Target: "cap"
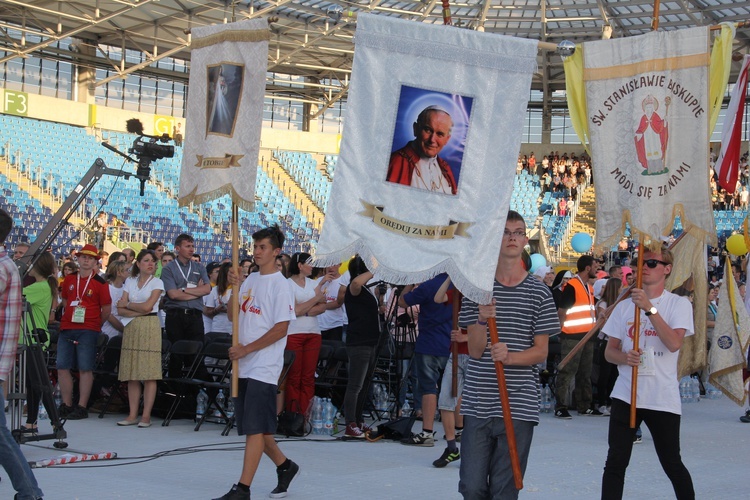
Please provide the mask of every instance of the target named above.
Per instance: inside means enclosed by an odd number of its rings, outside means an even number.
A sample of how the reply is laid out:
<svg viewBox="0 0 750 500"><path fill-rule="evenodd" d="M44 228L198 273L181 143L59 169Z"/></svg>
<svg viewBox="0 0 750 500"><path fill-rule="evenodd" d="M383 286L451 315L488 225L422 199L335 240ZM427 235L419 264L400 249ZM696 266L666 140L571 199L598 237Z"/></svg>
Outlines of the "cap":
<svg viewBox="0 0 750 500"><path fill-rule="evenodd" d="M540 266L535 270L534 275L538 277L543 279L548 273L552 272L552 268L548 266Z"/></svg>
<svg viewBox="0 0 750 500"><path fill-rule="evenodd" d="M206 266L206 270L207 274L209 274L214 270L220 267L222 265L218 262L211 262Z"/></svg>
<svg viewBox="0 0 750 500"><path fill-rule="evenodd" d="M563 278L572 278L573 276L573 275L570 271L566 271L564 275L563 274Z"/></svg>
<svg viewBox="0 0 750 500"><path fill-rule="evenodd" d="M90 244L86 244L83 248L76 253L76 256L79 257L83 255L89 256L97 259L100 257L98 251L94 245Z"/></svg>

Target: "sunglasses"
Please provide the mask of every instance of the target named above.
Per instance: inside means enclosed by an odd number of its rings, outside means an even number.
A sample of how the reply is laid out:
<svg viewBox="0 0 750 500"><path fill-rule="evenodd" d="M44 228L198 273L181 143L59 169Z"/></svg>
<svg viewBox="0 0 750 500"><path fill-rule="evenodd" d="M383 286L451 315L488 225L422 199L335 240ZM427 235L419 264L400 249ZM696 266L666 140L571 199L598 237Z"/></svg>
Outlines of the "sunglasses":
<svg viewBox="0 0 750 500"><path fill-rule="evenodd" d="M655 267L659 264L666 265L668 265L668 263L660 260L654 259L649 259L643 261L645 265L652 269L657 268Z"/></svg>

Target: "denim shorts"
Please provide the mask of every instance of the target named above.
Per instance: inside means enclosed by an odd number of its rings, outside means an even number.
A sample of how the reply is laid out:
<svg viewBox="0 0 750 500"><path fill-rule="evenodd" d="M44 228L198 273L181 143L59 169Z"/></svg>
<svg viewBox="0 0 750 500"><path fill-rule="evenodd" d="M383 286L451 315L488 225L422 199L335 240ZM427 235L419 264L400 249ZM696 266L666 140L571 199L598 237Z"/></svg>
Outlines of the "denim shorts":
<svg viewBox="0 0 750 500"><path fill-rule="evenodd" d="M458 399L462 393L465 377L465 373L469 359L469 354L459 354L457 360L457 396L452 396L452 372L453 374L452 354L449 358L445 368L439 397L438 406L438 410L454 411L457 405Z"/></svg>
<svg viewBox="0 0 750 500"><path fill-rule="evenodd" d="M447 356L438 356L416 353L414 359L415 366L417 373L419 396L428 395L437 395L437 390L438 384L441 379L441 373L445 368L448 358Z"/></svg>
<svg viewBox="0 0 750 500"><path fill-rule="evenodd" d="M235 416L239 435L274 434L277 428L277 409L276 404L277 386L249 378L238 378L238 396L235 400Z"/></svg>
<svg viewBox="0 0 750 500"><path fill-rule="evenodd" d="M95 366L98 336L99 332L88 330L61 330L58 341L57 348L57 369L61 369L68 370L77 368L80 371L92 371Z"/></svg>

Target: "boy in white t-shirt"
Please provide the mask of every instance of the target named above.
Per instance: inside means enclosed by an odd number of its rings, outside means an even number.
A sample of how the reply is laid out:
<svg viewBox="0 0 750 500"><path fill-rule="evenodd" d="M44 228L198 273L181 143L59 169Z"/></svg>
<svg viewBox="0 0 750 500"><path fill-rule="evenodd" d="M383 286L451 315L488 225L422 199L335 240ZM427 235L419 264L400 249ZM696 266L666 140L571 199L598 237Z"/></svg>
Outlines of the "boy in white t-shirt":
<svg viewBox="0 0 750 500"><path fill-rule="evenodd" d="M285 236L276 225L253 233L253 256L260 272L250 274L239 289L239 343L229 349L229 359L239 361L239 387L238 396L235 400L235 414L239 435L245 435L246 441L242 472L239 482L227 493L217 500L250 500L250 486L264 451L277 466L278 486L268 495L272 498L281 498L286 496L289 485L299 472L299 466L290 460L282 453L273 437L277 424L276 400L278 380L282 369L287 330L290 321L295 319L293 295L286 279L276 268L275 259L281 251ZM229 273L229 281L235 289L239 286L239 277L233 268ZM227 314L232 317L231 303Z"/></svg>
<svg viewBox="0 0 750 500"><path fill-rule="evenodd" d="M693 309L687 298L678 296L665 290L665 281L672 269L673 254L664 247L660 252L645 252L641 288L633 287L630 297L617 305L601 331L610 337L604 354L608 362L618 365L619 375L611 395L612 403L608 437L609 449L602 481L602 498L613 499L622 498L626 468L629 463L636 429L630 427L632 368L639 365L637 387L635 428L643 422L649 427L662 467L672 483L677 499L695 499L691 475L681 460L679 435L681 408L677 367L679 352L685 337L693 334ZM640 327L638 349L634 349L633 335L635 306L640 308Z"/></svg>

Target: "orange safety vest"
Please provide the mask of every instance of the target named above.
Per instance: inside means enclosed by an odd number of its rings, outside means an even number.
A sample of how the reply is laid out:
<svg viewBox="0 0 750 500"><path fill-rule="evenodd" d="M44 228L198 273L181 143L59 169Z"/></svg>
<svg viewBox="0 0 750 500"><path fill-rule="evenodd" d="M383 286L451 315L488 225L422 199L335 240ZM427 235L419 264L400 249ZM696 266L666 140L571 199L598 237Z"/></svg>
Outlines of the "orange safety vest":
<svg viewBox="0 0 750 500"><path fill-rule="evenodd" d="M566 286L572 286L575 291L575 304L567 310L567 314L562 327L562 334L585 334L592 328L596 321L595 299L591 287L585 285L579 276L576 276L568 282Z"/></svg>

